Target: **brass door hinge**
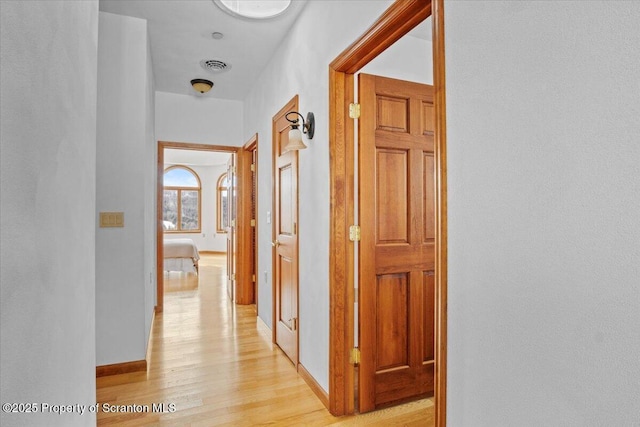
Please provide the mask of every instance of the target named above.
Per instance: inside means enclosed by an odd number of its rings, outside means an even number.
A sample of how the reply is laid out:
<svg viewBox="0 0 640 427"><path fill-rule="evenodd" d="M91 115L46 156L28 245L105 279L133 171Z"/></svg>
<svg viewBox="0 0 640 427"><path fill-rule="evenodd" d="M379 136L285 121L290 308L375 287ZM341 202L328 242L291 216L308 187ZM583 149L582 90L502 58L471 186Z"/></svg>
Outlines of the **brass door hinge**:
<svg viewBox="0 0 640 427"><path fill-rule="evenodd" d="M360 241L361 239L361 231L360 226L356 225L352 225L349 229L349 237L350 241Z"/></svg>
<svg viewBox="0 0 640 427"><path fill-rule="evenodd" d="M350 358L349 363L355 365L359 365L360 363L361 354L359 348L356 347L351 349L350 354Z"/></svg>
<svg viewBox="0 0 640 427"><path fill-rule="evenodd" d="M254 273L252 276L252 282L256 282L256 276Z"/></svg>
<svg viewBox="0 0 640 427"><path fill-rule="evenodd" d="M253 172L255 172L255 165L253 162L250 166L250 170Z"/></svg>
<svg viewBox="0 0 640 427"><path fill-rule="evenodd" d="M349 117L353 119L357 119L360 118L361 110L360 104L358 103L351 103L349 106Z"/></svg>
<svg viewBox="0 0 640 427"><path fill-rule="evenodd" d="M235 281L236 280L236 276L237 275L233 274L230 276L230 280L232 281Z"/></svg>
<svg viewBox="0 0 640 427"><path fill-rule="evenodd" d="M256 225L256 223L255 219L252 219L250 222L250 226L253 227L257 226Z"/></svg>

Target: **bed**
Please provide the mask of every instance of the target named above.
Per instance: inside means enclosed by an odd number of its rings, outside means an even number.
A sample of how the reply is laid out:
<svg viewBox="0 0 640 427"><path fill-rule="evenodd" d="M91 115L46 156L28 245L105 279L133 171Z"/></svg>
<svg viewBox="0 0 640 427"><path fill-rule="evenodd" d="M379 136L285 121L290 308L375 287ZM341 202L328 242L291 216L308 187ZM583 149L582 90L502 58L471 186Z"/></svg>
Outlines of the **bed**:
<svg viewBox="0 0 640 427"><path fill-rule="evenodd" d="M184 238L178 239L164 239L164 271L177 271L198 273L198 267L199 255L197 247L192 239Z"/></svg>

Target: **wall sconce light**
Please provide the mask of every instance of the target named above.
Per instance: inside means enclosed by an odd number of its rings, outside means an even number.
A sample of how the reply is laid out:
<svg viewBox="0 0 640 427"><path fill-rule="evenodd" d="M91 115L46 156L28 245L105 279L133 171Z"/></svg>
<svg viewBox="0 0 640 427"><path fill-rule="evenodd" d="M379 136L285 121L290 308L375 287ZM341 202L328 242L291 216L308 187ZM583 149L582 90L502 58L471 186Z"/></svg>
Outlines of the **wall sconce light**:
<svg viewBox="0 0 640 427"><path fill-rule="evenodd" d="M209 91L213 86L214 85L211 81L204 79L194 79L190 82L195 91L196 90L201 93L205 93Z"/></svg>
<svg viewBox="0 0 640 427"><path fill-rule="evenodd" d="M292 111L287 113L285 117L291 124L291 128L289 132L289 141L283 151L284 152L305 149L308 147L302 142L302 133L307 134L307 139L312 139L314 135L315 125L315 118L312 112L307 113L306 122L304 118L299 112ZM302 132L300 131L299 126L300 126L298 117L291 119L289 115L298 115L302 121Z"/></svg>

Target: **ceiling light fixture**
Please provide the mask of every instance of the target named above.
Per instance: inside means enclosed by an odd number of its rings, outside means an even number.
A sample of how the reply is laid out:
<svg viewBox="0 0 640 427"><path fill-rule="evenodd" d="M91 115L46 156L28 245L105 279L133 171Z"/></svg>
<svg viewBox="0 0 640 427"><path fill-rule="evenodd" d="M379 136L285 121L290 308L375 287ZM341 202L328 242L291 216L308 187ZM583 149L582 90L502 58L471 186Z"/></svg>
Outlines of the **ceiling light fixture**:
<svg viewBox="0 0 640 427"><path fill-rule="evenodd" d="M193 88L193 89L201 93L205 93L209 91L213 86L214 85L211 81L204 79L194 79L190 82Z"/></svg>
<svg viewBox="0 0 640 427"><path fill-rule="evenodd" d="M276 17L284 13L292 4L292 0L246 0L242 1L234 0L213 0L214 3L224 11L229 14L236 17L252 19L267 19Z"/></svg>
<svg viewBox="0 0 640 427"><path fill-rule="evenodd" d="M293 111L287 113L285 116L286 120L291 123L291 128L288 135L289 136L289 140L286 146L284 147L283 152L305 149L308 147L302 142L302 133L307 134L307 139L312 139L314 135L315 125L315 120L314 113L310 112L307 114L306 121L302 115L299 112ZM300 126L298 118L292 119L288 117L291 115L298 115L302 120L302 132L300 131L299 126Z"/></svg>
<svg viewBox="0 0 640 427"><path fill-rule="evenodd" d="M212 38L216 40L219 40L223 38L224 37L223 33L219 32L213 32L212 34Z"/></svg>

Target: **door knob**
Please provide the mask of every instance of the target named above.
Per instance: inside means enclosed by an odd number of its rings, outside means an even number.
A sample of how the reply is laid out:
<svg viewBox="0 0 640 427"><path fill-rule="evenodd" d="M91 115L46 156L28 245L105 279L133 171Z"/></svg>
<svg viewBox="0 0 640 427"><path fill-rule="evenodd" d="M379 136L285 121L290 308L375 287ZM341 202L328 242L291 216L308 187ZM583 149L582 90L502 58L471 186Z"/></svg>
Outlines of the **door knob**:
<svg viewBox="0 0 640 427"><path fill-rule="evenodd" d="M278 248L276 247L280 246L280 242L278 240L274 240L272 243L272 246Z"/></svg>

